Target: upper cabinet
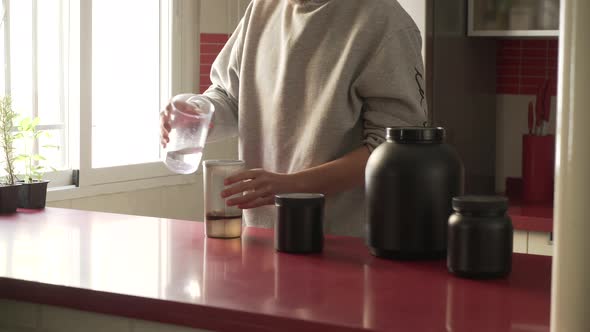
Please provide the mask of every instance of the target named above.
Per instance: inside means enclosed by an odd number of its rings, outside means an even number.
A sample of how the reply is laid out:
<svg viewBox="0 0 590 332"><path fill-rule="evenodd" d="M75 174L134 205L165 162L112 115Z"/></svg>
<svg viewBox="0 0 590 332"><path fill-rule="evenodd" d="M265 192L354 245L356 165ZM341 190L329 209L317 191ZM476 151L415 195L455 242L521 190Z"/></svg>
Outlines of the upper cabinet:
<svg viewBox="0 0 590 332"><path fill-rule="evenodd" d="M557 37L559 34L559 22L560 0L469 0L468 5L468 36L477 36L516 37Z"/></svg>

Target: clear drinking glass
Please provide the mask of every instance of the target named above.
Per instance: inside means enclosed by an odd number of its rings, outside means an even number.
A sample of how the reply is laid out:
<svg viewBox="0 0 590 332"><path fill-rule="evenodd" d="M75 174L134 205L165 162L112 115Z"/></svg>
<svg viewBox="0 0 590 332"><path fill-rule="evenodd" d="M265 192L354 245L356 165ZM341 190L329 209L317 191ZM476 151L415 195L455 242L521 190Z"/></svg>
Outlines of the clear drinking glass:
<svg viewBox="0 0 590 332"><path fill-rule="evenodd" d="M226 187L223 182L227 177L245 170L245 165L244 161L238 160L208 160L203 162L204 178L205 231L206 237L219 238L233 238L240 237L242 232L242 210L234 206L230 207L225 202L232 197L222 198L221 193Z"/></svg>
<svg viewBox="0 0 590 332"><path fill-rule="evenodd" d="M170 170L176 173L183 174L190 174L195 172L198 168L202 157L202 153L208 133L209 128L214 110L214 105L200 95L190 94L183 94L174 97L171 102L172 108L170 115L169 121L171 129L169 133L169 142L163 150L162 156L163 161Z"/></svg>

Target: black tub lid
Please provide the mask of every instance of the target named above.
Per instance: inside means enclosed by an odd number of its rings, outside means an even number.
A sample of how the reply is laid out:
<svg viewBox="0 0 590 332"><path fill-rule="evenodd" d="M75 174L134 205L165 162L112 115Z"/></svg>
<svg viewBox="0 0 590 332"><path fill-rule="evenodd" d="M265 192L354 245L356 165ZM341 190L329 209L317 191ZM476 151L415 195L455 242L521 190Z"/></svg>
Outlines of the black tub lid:
<svg viewBox="0 0 590 332"><path fill-rule="evenodd" d="M444 140L445 136L445 129L441 127L390 127L386 129L386 138L392 139L397 142L440 142Z"/></svg>
<svg viewBox="0 0 590 332"><path fill-rule="evenodd" d="M465 196L454 197L452 200L453 209L457 211L471 211L475 212L492 211L504 211L508 209L508 200L505 196L493 195L488 196L482 195L467 195Z"/></svg>
<svg viewBox="0 0 590 332"><path fill-rule="evenodd" d="M279 194L275 195L275 205L308 205L323 204L325 197L322 193L285 193L283 194Z"/></svg>

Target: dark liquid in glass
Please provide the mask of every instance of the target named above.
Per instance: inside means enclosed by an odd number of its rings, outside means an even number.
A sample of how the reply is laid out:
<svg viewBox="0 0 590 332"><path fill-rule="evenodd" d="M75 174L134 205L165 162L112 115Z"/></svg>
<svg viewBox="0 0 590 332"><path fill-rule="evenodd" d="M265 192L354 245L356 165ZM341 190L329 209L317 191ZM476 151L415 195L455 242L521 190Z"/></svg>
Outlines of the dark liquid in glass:
<svg viewBox="0 0 590 332"><path fill-rule="evenodd" d="M214 214L207 214L206 217L205 224L206 236L214 238L236 238L241 236L242 228L242 215L234 216L225 216Z"/></svg>

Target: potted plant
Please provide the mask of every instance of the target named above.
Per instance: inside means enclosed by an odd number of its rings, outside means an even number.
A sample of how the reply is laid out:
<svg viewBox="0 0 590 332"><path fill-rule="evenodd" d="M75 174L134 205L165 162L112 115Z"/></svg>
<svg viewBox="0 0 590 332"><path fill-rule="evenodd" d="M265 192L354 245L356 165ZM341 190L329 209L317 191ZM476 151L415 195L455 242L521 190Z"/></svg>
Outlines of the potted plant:
<svg viewBox="0 0 590 332"><path fill-rule="evenodd" d="M17 115L13 109L10 96L5 96L0 99L0 145L2 154L2 158L5 165L4 169L6 173L5 179L0 184L0 213L4 214L17 212L18 201L19 185L17 182L14 165L15 164L14 147L15 134L13 132L13 122Z"/></svg>
<svg viewBox="0 0 590 332"><path fill-rule="evenodd" d="M42 135L49 136L47 132L38 129L38 125L41 119L37 118L23 117L18 124L18 132L15 137L23 140L23 153L15 157L17 162L23 163L24 179L20 181L19 199L18 206L22 208L35 209L40 209L45 207L46 201L47 188L49 181L43 179L43 175L49 168L54 169L45 165L46 158L40 154L34 152L34 146ZM54 146L46 145L43 147L56 147Z"/></svg>

